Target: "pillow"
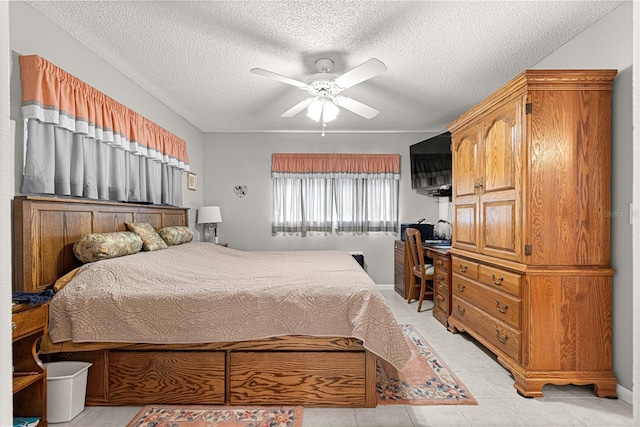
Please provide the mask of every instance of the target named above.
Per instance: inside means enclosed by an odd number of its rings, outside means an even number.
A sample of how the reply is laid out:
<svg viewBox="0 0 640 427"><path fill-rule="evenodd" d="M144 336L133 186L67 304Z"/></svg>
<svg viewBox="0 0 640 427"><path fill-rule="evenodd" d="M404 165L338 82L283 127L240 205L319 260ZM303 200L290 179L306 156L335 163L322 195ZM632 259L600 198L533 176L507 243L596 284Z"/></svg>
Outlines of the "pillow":
<svg viewBox="0 0 640 427"><path fill-rule="evenodd" d="M73 244L73 251L77 259L85 263L132 254L139 252L143 243L141 238L136 233L128 232L114 232L110 233L98 233L88 234L82 237Z"/></svg>
<svg viewBox="0 0 640 427"><path fill-rule="evenodd" d="M75 276L80 268L81 267L77 267L55 281L53 288L54 293L56 293L63 289Z"/></svg>
<svg viewBox="0 0 640 427"><path fill-rule="evenodd" d="M165 249L168 247L164 240L160 237L153 227L149 223L143 222L137 223L125 223L128 230L134 232L139 235L142 240L142 246L143 250L148 251L152 251L156 250Z"/></svg>
<svg viewBox="0 0 640 427"><path fill-rule="evenodd" d="M169 227L165 227L158 230L158 233L168 246L177 245L190 242L194 239L194 235L190 228L185 226L171 226Z"/></svg>

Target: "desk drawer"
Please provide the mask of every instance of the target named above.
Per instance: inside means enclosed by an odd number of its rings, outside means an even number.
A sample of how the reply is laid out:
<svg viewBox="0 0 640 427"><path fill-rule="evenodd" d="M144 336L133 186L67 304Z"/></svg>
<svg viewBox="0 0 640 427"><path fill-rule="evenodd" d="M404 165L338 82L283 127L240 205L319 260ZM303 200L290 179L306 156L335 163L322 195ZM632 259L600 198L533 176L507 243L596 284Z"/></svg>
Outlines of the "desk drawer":
<svg viewBox="0 0 640 427"><path fill-rule="evenodd" d="M24 311L17 312L12 315L12 339L15 340L37 331L47 332L45 330L47 324L48 304L44 304Z"/></svg>
<svg viewBox="0 0 640 427"><path fill-rule="evenodd" d="M520 329L520 322L521 301L507 294L495 291L482 284L464 279L454 274L454 283L453 292L457 297L462 298L482 310L487 314L509 324L515 328Z"/></svg>
<svg viewBox="0 0 640 427"><path fill-rule="evenodd" d="M434 267L436 270L440 270L444 272L448 272L449 266L448 257L443 255L434 254L433 259Z"/></svg>
<svg viewBox="0 0 640 427"><path fill-rule="evenodd" d="M482 342L484 342L519 362L521 362L521 334L520 332L488 315L463 299L454 294L452 301L452 316L469 326L467 332L474 336Z"/></svg>

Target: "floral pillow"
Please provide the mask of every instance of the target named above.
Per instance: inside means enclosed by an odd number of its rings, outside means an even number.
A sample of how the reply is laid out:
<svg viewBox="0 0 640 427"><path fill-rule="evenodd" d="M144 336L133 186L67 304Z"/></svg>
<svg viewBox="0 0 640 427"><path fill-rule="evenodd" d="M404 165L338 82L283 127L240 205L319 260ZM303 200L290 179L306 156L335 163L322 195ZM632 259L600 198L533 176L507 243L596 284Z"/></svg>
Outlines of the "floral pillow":
<svg viewBox="0 0 640 427"><path fill-rule="evenodd" d="M190 228L185 226L171 226L169 227L165 227L158 230L158 233L168 246L177 245L190 242L194 239L194 235Z"/></svg>
<svg viewBox="0 0 640 427"><path fill-rule="evenodd" d="M97 261L136 253L140 251L143 245L143 241L136 233L128 232L114 232L110 233L94 233L85 235L75 242L73 246L73 251L77 259L85 263L93 262Z"/></svg>
<svg viewBox="0 0 640 427"><path fill-rule="evenodd" d="M144 251L152 251L156 250L165 249L168 247L164 240L160 237L153 227L149 223L143 222L137 223L125 223L128 230L134 232L139 235L142 240L142 247Z"/></svg>

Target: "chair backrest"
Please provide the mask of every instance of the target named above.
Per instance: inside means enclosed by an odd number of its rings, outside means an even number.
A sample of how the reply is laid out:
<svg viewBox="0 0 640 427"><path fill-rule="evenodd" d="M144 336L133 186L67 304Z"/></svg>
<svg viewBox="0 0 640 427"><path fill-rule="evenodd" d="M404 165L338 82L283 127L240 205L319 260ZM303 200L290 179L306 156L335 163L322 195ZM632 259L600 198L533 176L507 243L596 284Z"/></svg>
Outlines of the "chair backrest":
<svg viewBox="0 0 640 427"><path fill-rule="evenodd" d="M405 228L405 235L407 244L411 253L411 257L412 265L411 267L419 265L422 275L426 275L422 242L421 235L420 231L414 228Z"/></svg>

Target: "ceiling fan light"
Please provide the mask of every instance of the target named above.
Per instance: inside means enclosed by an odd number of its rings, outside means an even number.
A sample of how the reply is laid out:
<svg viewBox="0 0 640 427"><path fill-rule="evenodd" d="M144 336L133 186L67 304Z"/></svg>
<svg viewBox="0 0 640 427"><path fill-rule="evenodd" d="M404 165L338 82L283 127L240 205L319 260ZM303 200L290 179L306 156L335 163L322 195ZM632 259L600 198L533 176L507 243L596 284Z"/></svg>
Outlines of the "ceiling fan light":
<svg viewBox="0 0 640 427"><path fill-rule="evenodd" d="M323 100L317 99L316 99L309 105L307 115L309 117L315 121L319 122L322 115L323 106L324 104Z"/></svg>
<svg viewBox="0 0 640 427"><path fill-rule="evenodd" d="M329 122L335 119L339 113L339 109L333 102L329 101L328 101L324 103L323 116L324 122Z"/></svg>

